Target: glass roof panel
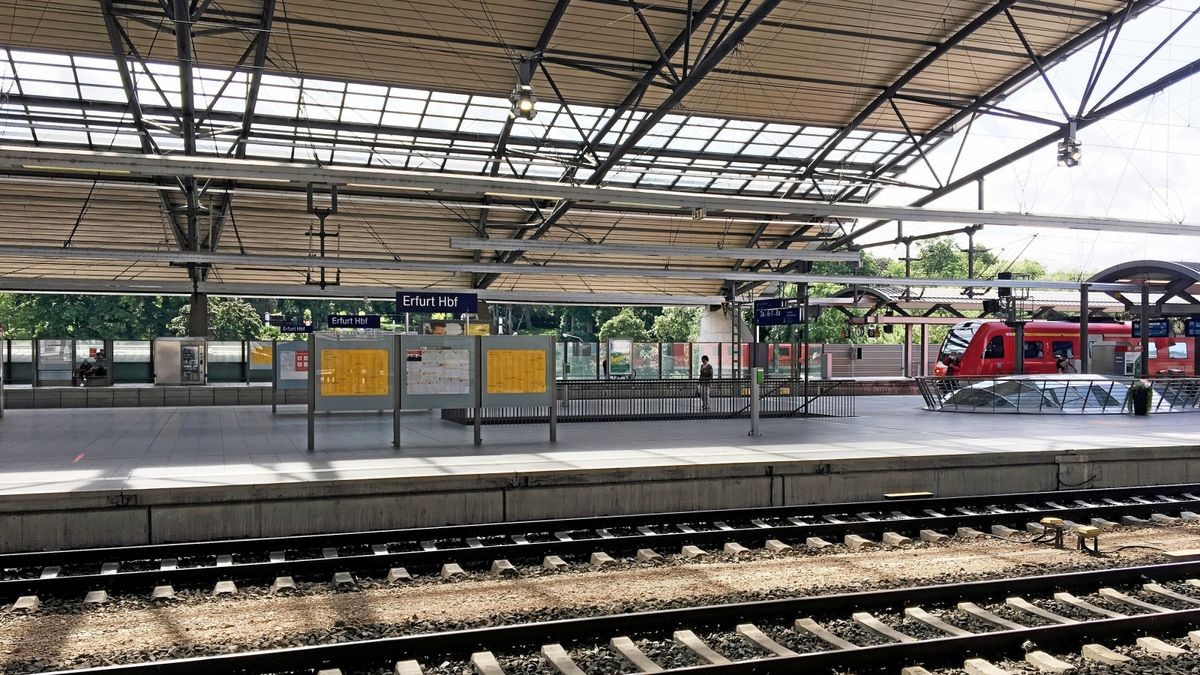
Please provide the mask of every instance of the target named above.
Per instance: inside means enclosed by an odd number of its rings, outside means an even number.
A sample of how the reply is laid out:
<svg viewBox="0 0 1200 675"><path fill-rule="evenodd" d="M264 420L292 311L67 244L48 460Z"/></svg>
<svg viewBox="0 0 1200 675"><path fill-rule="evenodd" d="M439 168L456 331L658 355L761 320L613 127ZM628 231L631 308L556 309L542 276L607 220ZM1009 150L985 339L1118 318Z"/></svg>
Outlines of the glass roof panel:
<svg viewBox="0 0 1200 675"><path fill-rule="evenodd" d="M580 150L617 111L590 106L565 107L554 101L540 101L535 119L510 121L507 98L264 74L254 112L261 118L278 118L279 124L254 123L247 147L247 156L374 165L486 174L499 137L511 123L508 160L500 165L504 174L510 173L509 160L522 176L558 179L575 157L587 155ZM827 140L832 130L788 124L712 118L675 113L664 116L606 178L606 182L633 183L689 190L701 189L738 190L770 194L786 184L782 179L799 170L798 164L771 165L768 175L757 163L736 162L739 157L804 159ZM126 98L112 59L14 52L17 74L0 59L0 91L13 91L18 83L26 93L79 102L80 97L100 103L124 104ZM47 111L60 120L37 139L43 142L139 147L140 141L124 111L73 111L59 107ZM197 68L197 103L236 115L244 110L248 75L220 69ZM178 106L179 71L171 64L130 62L143 106ZM884 161L894 156L896 141L908 142L903 134L858 132L830 157L834 161ZM199 149L203 152L223 153L236 142L237 123L226 119L201 123L206 136ZM622 111L602 142L609 145L625 142L646 111ZM165 150L180 149L183 141L162 129L178 126L173 115L145 115L154 122L154 140ZM26 125L8 123L3 138L25 140L31 135ZM109 120L111 125L85 127L84 119ZM364 132L336 128L338 124L369 126ZM586 180L593 170L585 167L575 172L576 180ZM24 106L14 106L9 114L24 115ZM286 124L293 119L312 120L314 124ZM865 140L864 152L849 152Z"/></svg>

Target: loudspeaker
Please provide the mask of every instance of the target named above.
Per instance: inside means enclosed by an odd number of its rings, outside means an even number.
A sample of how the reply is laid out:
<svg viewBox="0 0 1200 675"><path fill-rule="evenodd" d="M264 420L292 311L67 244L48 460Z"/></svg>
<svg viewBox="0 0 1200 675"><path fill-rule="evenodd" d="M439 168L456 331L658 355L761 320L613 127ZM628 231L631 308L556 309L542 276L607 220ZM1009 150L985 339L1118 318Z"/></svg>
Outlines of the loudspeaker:
<svg viewBox="0 0 1200 675"><path fill-rule="evenodd" d="M1001 304L999 300L993 299L985 299L982 303L982 309L985 314L997 314L1001 312Z"/></svg>
<svg viewBox="0 0 1200 675"><path fill-rule="evenodd" d="M997 288L997 297L1011 297L1012 293L1012 288L1002 286ZM1001 272L997 274L997 280L1010 280L1014 277L1011 272Z"/></svg>

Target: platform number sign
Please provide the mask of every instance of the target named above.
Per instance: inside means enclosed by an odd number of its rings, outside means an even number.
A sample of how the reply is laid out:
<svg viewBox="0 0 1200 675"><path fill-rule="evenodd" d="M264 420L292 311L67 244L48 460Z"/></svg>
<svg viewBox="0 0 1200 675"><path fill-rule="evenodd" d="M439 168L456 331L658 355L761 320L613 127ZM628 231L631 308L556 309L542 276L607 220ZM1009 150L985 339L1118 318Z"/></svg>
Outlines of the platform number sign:
<svg viewBox="0 0 1200 675"><path fill-rule="evenodd" d="M1200 316L1193 316L1185 319L1185 337L1200 337Z"/></svg>

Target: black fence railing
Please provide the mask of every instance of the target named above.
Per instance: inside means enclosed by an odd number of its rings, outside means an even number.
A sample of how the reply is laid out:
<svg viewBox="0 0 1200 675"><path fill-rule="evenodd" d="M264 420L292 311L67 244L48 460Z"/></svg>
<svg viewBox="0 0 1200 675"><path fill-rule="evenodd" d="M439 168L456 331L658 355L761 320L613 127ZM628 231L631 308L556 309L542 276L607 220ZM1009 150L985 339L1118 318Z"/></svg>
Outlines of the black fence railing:
<svg viewBox="0 0 1200 675"><path fill-rule="evenodd" d="M1132 389L1139 378L1087 375L979 378L916 378L926 409L938 411L1001 413L1118 414L1133 411ZM1200 378L1164 377L1147 381L1151 390L1147 412L1156 413L1200 411Z"/></svg>
<svg viewBox="0 0 1200 675"><path fill-rule="evenodd" d="M707 389L707 409L700 381L695 379L662 379L658 380L611 380L559 382L557 386L558 422L717 419L749 418L751 384L746 380L713 380ZM851 381L811 380L806 384L802 379L768 378L760 388L760 417L851 417L855 415L856 384ZM544 422L548 420L547 406L484 408L482 422L490 424ZM442 419L467 424L474 423L473 409L442 409Z"/></svg>

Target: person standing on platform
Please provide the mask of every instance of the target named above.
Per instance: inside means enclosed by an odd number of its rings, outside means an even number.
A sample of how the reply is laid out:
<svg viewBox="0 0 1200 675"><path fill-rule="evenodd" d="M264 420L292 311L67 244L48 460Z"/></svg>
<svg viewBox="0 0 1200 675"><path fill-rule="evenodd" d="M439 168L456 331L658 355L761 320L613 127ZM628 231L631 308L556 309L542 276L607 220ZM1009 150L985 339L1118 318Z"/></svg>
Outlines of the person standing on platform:
<svg viewBox="0 0 1200 675"><path fill-rule="evenodd" d="M699 375L699 382L697 388L701 401L701 409L705 411L709 410L709 403L710 389L713 378L713 369L706 354L701 357L701 365Z"/></svg>

